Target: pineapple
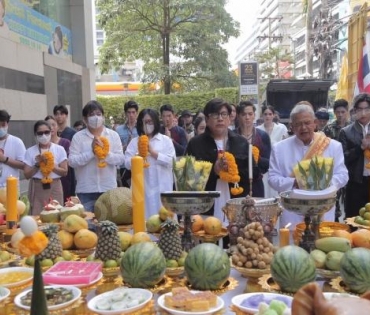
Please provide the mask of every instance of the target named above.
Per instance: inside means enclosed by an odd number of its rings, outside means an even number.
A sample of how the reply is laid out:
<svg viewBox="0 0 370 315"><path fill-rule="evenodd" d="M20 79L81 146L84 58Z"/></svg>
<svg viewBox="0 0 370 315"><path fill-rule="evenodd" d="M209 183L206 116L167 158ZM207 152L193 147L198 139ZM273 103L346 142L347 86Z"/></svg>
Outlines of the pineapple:
<svg viewBox="0 0 370 315"><path fill-rule="evenodd" d="M178 232L179 226L177 222L173 220L167 219L161 226L161 233L158 245L162 251L164 255L167 260L175 260L177 261L180 257L182 253L182 249L181 240L180 236Z"/></svg>
<svg viewBox="0 0 370 315"><path fill-rule="evenodd" d="M50 224L43 228L42 231L48 238L49 240L47 247L38 255L38 258L42 260L45 259L49 259L53 260L58 257L61 257L62 255L63 250L61 242L57 235L59 228L58 226L54 224Z"/></svg>
<svg viewBox="0 0 370 315"><path fill-rule="evenodd" d="M119 260L121 253L121 244L120 239L118 233L118 228L116 224L110 221L106 220L102 221L98 224L98 240L95 254L95 258L101 260L105 262L108 260Z"/></svg>

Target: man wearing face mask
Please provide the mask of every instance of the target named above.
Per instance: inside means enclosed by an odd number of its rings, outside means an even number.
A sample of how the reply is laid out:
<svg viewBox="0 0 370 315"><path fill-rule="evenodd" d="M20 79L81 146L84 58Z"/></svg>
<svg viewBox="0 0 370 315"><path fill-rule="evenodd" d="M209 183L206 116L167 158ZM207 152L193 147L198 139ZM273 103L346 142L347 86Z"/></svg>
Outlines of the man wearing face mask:
<svg viewBox="0 0 370 315"><path fill-rule="evenodd" d="M102 193L117 187L116 175L118 166L124 164L124 155L122 150L122 146L120 138L117 132L104 126L104 110L102 106L99 102L92 100L85 105L82 112L83 119L87 127L74 135L71 142L69 158L69 165L74 168L77 182L76 189L76 193L84 207L86 211L94 211L95 202ZM103 143L100 139L101 136L107 138L109 142L109 153L105 159L106 167L98 167L99 160L93 150L95 145L103 147Z"/></svg>
<svg viewBox="0 0 370 315"><path fill-rule="evenodd" d="M0 187L5 187L7 177L12 176L19 178L20 172L18 171L23 169L24 165L23 159L25 154L26 149L23 141L19 138L12 135L8 134L8 127L11 116L4 110L0 110Z"/></svg>

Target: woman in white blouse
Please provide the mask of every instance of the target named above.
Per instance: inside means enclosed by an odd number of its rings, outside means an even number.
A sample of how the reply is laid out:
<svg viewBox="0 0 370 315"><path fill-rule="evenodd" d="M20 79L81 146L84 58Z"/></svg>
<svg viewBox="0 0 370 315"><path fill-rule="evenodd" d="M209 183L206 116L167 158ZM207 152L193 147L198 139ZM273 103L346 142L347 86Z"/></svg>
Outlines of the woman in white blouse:
<svg viewBox="0 0 370 315"><path fill-rule="evenodd" d="M52 142L51 141L51 127L46 121L40 120L35 123L34 128L34 133L36 140L36 144L26 150L24 161L24 174L27 179L30 179L29 186L28 195L31 206L31 211L32 215L38 215L43 209L44 205L48 203L52 199L56 200L61 204L63 204L63 189L60 178L67 175L68 169L66 150L61 146ZM47 177L52 179L51 183L43 183L44 176L40 169L40 162L45 161L44 152L51 152L54 160L51 172Z"/></svg>
<svg viewBox="0 0 370 315"><path fill-rule="evenodd" d="M160 123L158 115L156 111L152 109L144 109L138 114L137 127L138 137L133 138L128 145L125 154L125 167L131 171L131 158L138 154L138 140L140 136L146 134L149 139L149 155L147 158L147 162L149 163L149 167L144 169L145 208L146 219L152 215L157 214L162 205L159 193L173 190L173 173L172 171L173 161L176 157L175 149L171 138L158 132L160 128Z"/></svg>

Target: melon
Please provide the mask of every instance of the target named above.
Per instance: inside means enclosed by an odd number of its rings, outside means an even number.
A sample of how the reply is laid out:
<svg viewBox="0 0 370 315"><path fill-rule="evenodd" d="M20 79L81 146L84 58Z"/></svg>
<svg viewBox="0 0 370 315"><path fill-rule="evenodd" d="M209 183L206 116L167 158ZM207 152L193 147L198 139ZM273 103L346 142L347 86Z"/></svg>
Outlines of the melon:
<svg viewBox="0 0 370 315"><path fill-rule="evenodd" d="M218 246L212 243L203 243L192 248L186 257L184 265L187 278L193 289L202 290L216 290L221 288L227 280L230 274L230 261L225 251Z"/></svg>
<svg viewBox="0 0 370 315"><path fill-rule="evenodd" d="M97 220L100 221L108 220L117 224L118 225L128 225L133 223L132 208L132 193L130 189L125 187L119 187L108 191L102 194L97 200L94 207L94 213Z"/></svg>
<svg viewBox="0 0 370 315"><path fill-rule="evenodd" d="M340 263L340 274L343 280L343 281L350 290L351 291L360 294L362 294L370 289L370 250L366 248L353 248L345 253Z"/></svg>
<svg viewBox="0 0 370 315"><path fill-rule="evenodd" d="M295 293L304 285L315 280L316 276L316 267L314 261L308 252L297 246L289 245L281 248L275 253L271 262L271 274L273 279L280 287L282 291L290 293Z"/></svg>
<svg viewBox="0 0 370 315"><path fill-rule="evenodd" d="M140 243L130 246L122 257L120 267L123 280L125 285L136 288L152 288L163 279L166 269L166 260L162 252L157 245L151 242L143 242L145 243Z"/></svg>

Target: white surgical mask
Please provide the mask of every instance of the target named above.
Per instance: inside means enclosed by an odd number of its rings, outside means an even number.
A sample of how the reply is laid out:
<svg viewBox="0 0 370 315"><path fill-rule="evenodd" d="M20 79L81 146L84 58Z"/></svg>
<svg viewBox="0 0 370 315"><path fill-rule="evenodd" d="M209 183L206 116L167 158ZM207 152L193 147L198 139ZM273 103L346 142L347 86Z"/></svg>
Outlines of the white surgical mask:
<svg viewBox="0 0 370 315"><path fill-rule="evenodd" d="M43 134L42 136L37 136L36 138L37 142L44 145L49 143L51 139L51 134L47 135Z"/></svg>
<svg viewBox="0 0 370 315"><path fill-rule="evenodd" d="M7 135L8 131L8 127L1 127L0 130L0 138L1 138Z"/></svg>
<svg viewBox="0 0 370 315"><path fill-rule="evenodd" d="M145 130L146 134L147 134L149 135L153 133L154 129L154 125L149 124L145 124Z"/></svg>
<svg viewBox="0 0 370 315"><path fill-rule="evenodd" d="M93 128L94 129L100 128L104 123L104 118L103 116L99 116L96 115L88 117L88 123L89 127Z"/></svg>

